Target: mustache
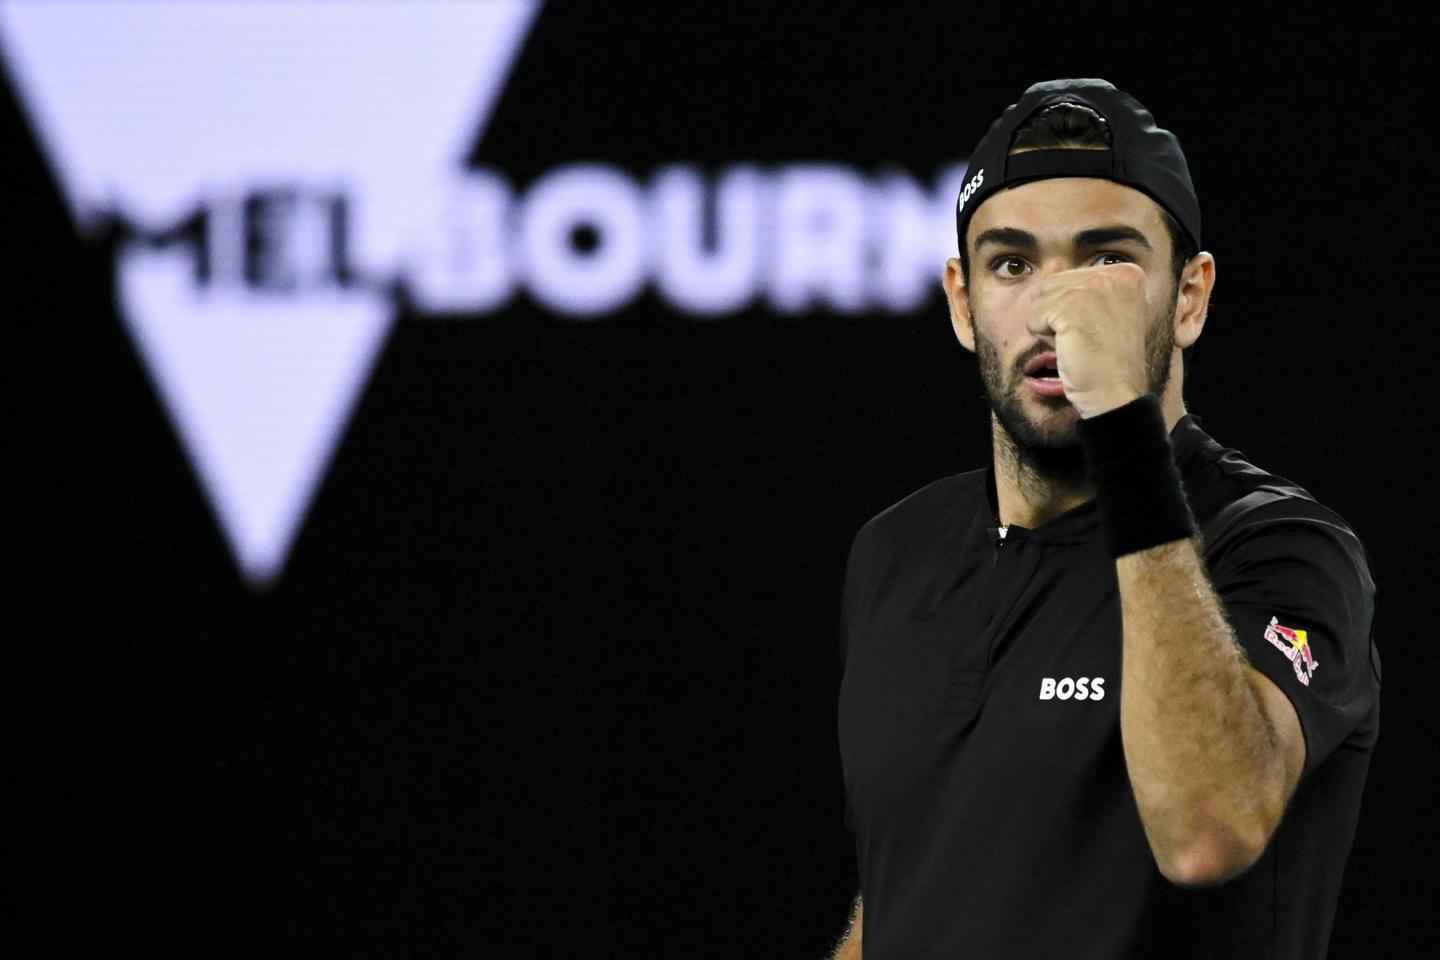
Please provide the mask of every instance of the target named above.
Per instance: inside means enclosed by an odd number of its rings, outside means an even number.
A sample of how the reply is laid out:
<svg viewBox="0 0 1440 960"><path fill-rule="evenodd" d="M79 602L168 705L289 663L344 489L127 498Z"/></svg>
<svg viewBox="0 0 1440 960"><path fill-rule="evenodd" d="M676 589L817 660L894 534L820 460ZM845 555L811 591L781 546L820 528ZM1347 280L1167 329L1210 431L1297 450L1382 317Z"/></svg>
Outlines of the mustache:
<svg viewBox="0 0 1440 960"><path fill-rule="evenodd" d="M1041 345L1040 348L1018 358L1015 364L1013 374L1012 380L1017 383L1023 382L1025 375L1025 368L1032 360L1054 349Z"/></svg>

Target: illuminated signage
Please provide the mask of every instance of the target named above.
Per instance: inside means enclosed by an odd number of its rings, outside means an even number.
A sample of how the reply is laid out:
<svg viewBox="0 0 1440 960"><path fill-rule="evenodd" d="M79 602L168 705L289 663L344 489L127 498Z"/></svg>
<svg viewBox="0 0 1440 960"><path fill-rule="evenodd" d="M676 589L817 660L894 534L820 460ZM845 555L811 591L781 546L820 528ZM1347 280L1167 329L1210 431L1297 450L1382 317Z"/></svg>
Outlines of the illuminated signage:
<svg viewBox="0 0 1440 960"><path fill-rule="evenodd" d="M870 176L839 163L735 164L706 175L695 164L672 162L642 175L603 163L559 164L519 190L501 170L466 167L538 11L539 0L335 3L2 0L0 4L0 53L82 233L118 216L130 229L116 259L117 307L159 391L246 579L260 586L278 577L301 521L395 319L395 289L427 315L484 318L523 294L558 315L589 322L623 309L647 289L679 314L713 319L754 307L775 313L911 311L936 292L944 259L954 253L953 204L966 170L956 163L925 183L900 170Z"/></svg>

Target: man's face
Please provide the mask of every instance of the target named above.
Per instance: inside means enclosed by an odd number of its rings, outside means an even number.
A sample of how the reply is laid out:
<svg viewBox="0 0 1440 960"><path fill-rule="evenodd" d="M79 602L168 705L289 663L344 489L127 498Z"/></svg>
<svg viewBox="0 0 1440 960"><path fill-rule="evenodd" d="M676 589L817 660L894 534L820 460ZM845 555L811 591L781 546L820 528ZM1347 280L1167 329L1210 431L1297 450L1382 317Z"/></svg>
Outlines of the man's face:
<svg viewBox="0 0 1440 960"><path fill-rule="evenodd" d="M1084 473L1084 461L1075 426L1080 415L1064 396L1044 396L1025 383L1024 364L1050 349L1026 329L1038 277L1078 267L1098 267L1128 259L1145 270L1149 325L1146 336L1148 387L1158 398L1168 385L1174 351L1173 325L1178 289L1171 272L1171 245L1158 204L1138 191L1103 179L1059 178L1033 182L995 194L977 210L969 225L967 239L970 268L968 303L980 372L990 407L1012 441L1023 464L1055 478L1078 479Z"/></svg>

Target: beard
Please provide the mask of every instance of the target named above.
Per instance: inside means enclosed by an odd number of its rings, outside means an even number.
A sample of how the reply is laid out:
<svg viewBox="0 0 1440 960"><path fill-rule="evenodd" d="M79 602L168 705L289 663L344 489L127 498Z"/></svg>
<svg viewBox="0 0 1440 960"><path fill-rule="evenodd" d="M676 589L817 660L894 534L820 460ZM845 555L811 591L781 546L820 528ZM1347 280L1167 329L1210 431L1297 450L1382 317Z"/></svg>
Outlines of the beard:
<svg viewBox="0 0 1440 960"><path fill-rule="evenodd" d="M1014 451L1017 472L1021 478L1038 475L1063 485L1074 486L1086 480L1087 466L1083 449L1073 425L1064 428L1058 433L1034 422L1026 413L1021 391L1030 389L1024 384L1023 357L1014 371L1005 371L998 349L982 332L983 321L972 309L970 316L975 335L979 369L988 405L1005 436L997 439ZM1169 305L1151 316L1145 339L1145 357L1148 392L1160 397L1168 384L1174 343L1172 321L1178 297L1178 282L1173 289ZM1048 406L1069 403L1062 397L1040 399Z"/></svg>

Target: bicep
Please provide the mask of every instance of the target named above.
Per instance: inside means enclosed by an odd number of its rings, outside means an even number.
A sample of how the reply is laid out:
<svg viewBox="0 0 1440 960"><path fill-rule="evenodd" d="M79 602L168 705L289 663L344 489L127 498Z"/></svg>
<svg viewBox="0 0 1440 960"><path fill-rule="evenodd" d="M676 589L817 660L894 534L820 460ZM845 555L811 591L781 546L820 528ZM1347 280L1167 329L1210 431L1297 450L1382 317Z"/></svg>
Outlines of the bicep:
<svg viewBox="0 0 1440 960"><path fill-rule="evenodd" d="M1282 799L1286 803L1292 794L1304 769L1307 753L1306 740L1296 710L1289 697L1265 673L1247 666L1247 677L1282 756L1284 772Z"/></svg>
<svg viewBox="0 0 1440 960"><path fill-rule="evenodd" d="M1257 673L1246 675L1284 756L1289 790L1295 786L1293 757L1302 757L1301 779L1352 737L1373 739L1373 730L1364 728L1378 698L1379 674L1371 633L1375 587L1360 543L1343 527L1300 519L1285 518L1258 522L1208 560L1216 593L1247 662Z"/></svg>

